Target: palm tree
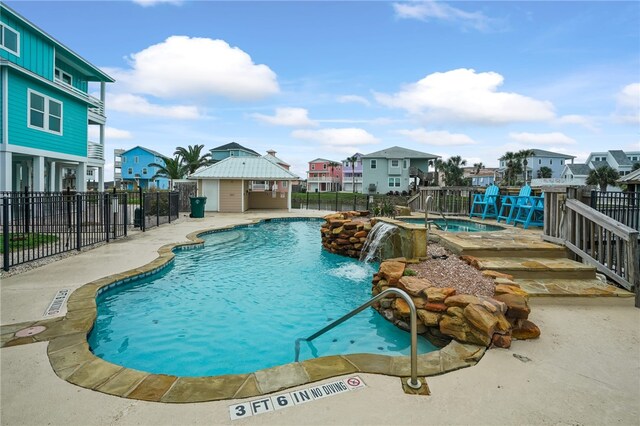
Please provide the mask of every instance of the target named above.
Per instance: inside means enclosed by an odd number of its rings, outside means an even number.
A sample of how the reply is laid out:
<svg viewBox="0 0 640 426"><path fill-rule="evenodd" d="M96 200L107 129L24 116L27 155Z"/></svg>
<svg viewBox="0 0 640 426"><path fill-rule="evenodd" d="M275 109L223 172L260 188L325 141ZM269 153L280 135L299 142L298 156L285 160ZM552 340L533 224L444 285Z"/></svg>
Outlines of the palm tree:
<svg viewBox="0 0 640 426"><path fill-rule="evenodd" d="M330 190L332 189L333 185L333 173L335 169L335 168L340 166L340 163L334 162L335 161L330 161L328 164L328 166L330 170L331 181L330 186ZM337 185L336 187L336 192L337 190Z"/></svg>
<svg viewBox="0 0 640 426"><path fill-rule="evenodd" d="M355 180L355 165L358 160L358 156L354 155L350 157L349 157L345 160L347 164L350 164L352 169L352 185L353 193L356 193Z"/></svg>
<svg viewBox="0 0 640 426"><path fill-rule="evenodd" d="M608 185L616 186L615 185L620 176L619 173L608 165L604 165L590 171L587 177L586 182L587 185L598 185L601 192L605 192Z"/></svg>
<svg viewBox="0 0 640 426"><path fill-rule="evenodd" d="M466 160L464 160L459 156L453 156L448 159L446 163L445 163L440 160L436 160L436 163L439 167L444 173L444 178L446 186L463 186L465 182L464 182L462 166L466 166Z"/></svg>
<svg viewBox="0 0 640 426"><path fill-rule="evenodd" d="M512 152L508 151L501 157L498 159L505 162L505 169L504 174L506 182L507 180L507 185L511 185L513 179L514 171L514 166L517 159L516 155Z"/></svg>
<svg viewBox="0 0 640 426"><path fill-rule="evenodd" d="M473 166L475 169L475 174L478 175L480 171L480 170L485 168L485 165L481 162L477 163L474 163Z"/></svg>
<svg viewBox="0 0 640 426"><path fill-rule="evenodd" d="M537 177L540 178L551 178L552 176L552 169L548 167L544 166L537 171Z"/></svg>
<svg viewBox="0 0 640 426"><path fill-rule="evenodd" d="M522 150L518 151L516 155L521 159L524 171L523 170L524 178L524 183L526 184L528 180L528 171L527 173L528 158L536 156L535 155L535 151L531 149L524 149L526 150Z"/></svg>
<svg viewBox="0 0 640 426"><path fill-rule="evenodd" d="M634 171L640 169L640 162L635 162L632 166L632 171Z"/></svg>
<svg viewBox="0 0 640 426"><path fill-rule="evenodd" d="M197 145L193 146L189 145L187 149L178 146L173 154L181 157L184 164L186 165L188 174L192 174L200 167L208 165L212 163L211 154L209 153L203 155L202 152L204 145Z"/></svg>
<svg viewBox="0 0 640 426"><path fill-rule="evenodd" d="M182 163L181 159L177 154L174 159L166 158L165 160L165 164L150 163L147 167L154 167L158 169L155 174L150 180L154 180L158 177L165 177L169 179L170 183L169 187L172 188L174 179L183 179L188 171L188 166Z"/></svg>

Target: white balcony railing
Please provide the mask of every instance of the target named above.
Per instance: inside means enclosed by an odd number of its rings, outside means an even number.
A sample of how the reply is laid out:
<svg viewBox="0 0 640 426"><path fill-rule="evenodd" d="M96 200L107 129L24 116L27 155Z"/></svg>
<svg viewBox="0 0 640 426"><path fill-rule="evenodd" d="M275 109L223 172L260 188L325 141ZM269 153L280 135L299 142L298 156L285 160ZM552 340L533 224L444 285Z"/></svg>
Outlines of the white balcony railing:
<svg viewBox="0 0 640 426"><path fill-rule="evenodd" d="M308 177L307 181L310 182L339 182L339 179L335 177L321 176L319 177Z"/></svg>
<svg viewBox="0 0 640 426"><path fill-rule="evenodd" d="M101 144L89 141L87 147L87 157L93 159L104 160L104 148Z"/></svg>

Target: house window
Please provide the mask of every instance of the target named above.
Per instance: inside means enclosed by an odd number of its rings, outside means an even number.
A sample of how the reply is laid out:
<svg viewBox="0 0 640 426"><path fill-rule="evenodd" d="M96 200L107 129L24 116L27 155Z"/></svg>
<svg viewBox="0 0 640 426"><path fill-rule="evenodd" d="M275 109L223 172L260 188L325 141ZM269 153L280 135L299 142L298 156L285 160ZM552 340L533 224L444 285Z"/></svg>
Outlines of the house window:
<svg viewBox="0 0 640 426"><path fill-rule="evenodd" d="M327 164L325 164L327 163L323 164L323 169L326 170L327 168Z"/></svg>
<svg viewBox="0 0 640 426"><path fill-rule="evenodd" d="M563 165L564 164L564 160L560 160L560 165Z"/></svg>
<svg viewBox="0 0 640 426"><path fill-rule="evenodd" d="M139 163L139 158L138 156L134 156L134 163L137 164Z"/></svg>
<svg viewBox="0 0 640 426"><path fill-rule="evenodd" d="M142 174L145 175L147 174L147 168L143 168L142 170Z"/></svg>
<svg viewBox="0 0 640 426"><path fill-rule="evenodd" d="M126 163L127 161L127 157L122 157L121 161L123 162L121 163Z"/></svg>
<svg viewBox="0 0 640 426"><path fill-rule="evenodd" d="M550 159L549 164L552 165L553 163L552 164L552 159Z"/></svg>
<svg viewBox="0 0 640 426"><path fill-rule="evenodd" d="M392 177L388 179L389 187L400 187L400 178L397 177L395 178Z"/></svg>
<svg viewBox="0 0 640 426"><path fill-rule="evenodd" d="M370 166L371 164L371 169L376 169L377 167L377 160L369 160L371 161Z"/></svg>
<svg viewBox="0 0 640 426"><path fill-rule="evenodd" d="M4 49L17 56L20 56L19 48L20 42L19 44L20 37L19 33L13 29L3 24L0 24L0 47Z"/></svg>
<svg viewBox="0 0 640 426"><path fill-rule="evenodd" d="M399 167L399 160L391 160L391 167L397 167L395 168Z"/></svg>
<svg viewBox="0 0 640 426"><path fill-rule="evenodd" d="M311 166L311 170L315 170L315 164L312 164Z"/></svg>
<svg viewBox="0 0 640 426"><path fill-rule="evenodd" d="M133 174L133 170L130 166L127 170L127 172L129 175Z"/></svg>
<svg viewBox="0 0 640 426"><path fill-rule="evenodd" d="M72 76L69 74L63 71L58 68L55 68L54 73L54 78L59 81L68 85L72 85Z"/></svg>
<svg viewBox="0 0 640 426"><path fill-rule="evenodd" d="M288 186L288 182L287 181L283 181L282 183L282 187L285 188L289 187Z"/></svg>
<svg viewBox="0 0 640 426"><path fill-rule="evenodd" d="M403 168L406 169L407 169L408 165L408 161L407 160L403 160Z"/></svg>
<svg viewBox="0 0 640 426"><path fill-rule="evenodd" d="M28 105L29 114L28 127L37 129L56 134L62 135L62 103L45 95L29 90L28 95L29 107Z"/></svg>
<svg viewBox="0 0 640 426"><path fill-rule="evenodd" d="M542 161L540 158L539 160L539 165L543 164L542 163Z"/></svg>

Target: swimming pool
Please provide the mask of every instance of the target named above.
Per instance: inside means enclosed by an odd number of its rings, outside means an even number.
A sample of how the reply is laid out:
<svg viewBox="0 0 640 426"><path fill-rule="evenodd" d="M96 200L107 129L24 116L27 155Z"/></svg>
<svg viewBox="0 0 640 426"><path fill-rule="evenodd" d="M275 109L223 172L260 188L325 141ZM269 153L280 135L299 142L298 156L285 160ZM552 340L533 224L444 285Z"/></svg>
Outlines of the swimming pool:
<svg viewBox="0 0 640 426"><path fill-rule="evenodd" d="M438 229L450 232L484 232L505 230L505 228L499 226L479 223L467 220L459 219L449 219L445 220L440 218L441 219L429 219ZM408 223L424 225L424 218L400 218L398 219Z"/></svg>
<svg viewBox="0 0 640 426"><path fill-rule="evenodd" d="M115 287L98 295L98 317L88 339L92 352L110 362L143 371L181 376L204 376L245 373L295 361L295 339L309 335L371 298L371 279L376 267L323 251L320 242L320 221L278 221L213 233L202 237L206 241L203 248L177 252L173 265L155 275ZM411 337L384 319L374 309L368 309L314 341L312 347L302 344L300 360L321 356L352 353L370 353L390 355L409 355ZM437 349L425 339L418 337L418 353L424 353Z"/></svg>

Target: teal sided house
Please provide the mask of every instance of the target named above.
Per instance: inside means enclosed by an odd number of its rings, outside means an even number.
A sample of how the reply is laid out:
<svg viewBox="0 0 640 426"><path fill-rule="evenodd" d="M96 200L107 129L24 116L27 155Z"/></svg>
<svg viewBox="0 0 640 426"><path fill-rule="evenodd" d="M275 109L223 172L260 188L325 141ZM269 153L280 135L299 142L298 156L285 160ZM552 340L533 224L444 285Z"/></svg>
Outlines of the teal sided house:
<svg viewBox="0 0 640 426"><path fill-rule="evenodd" d="M0 3L0 191L13 191L22 190L26 187L33 191L60 191L68 186L79 191L87 190L87 180L94 180L99 191L104 188L104 128L106 121L104 105L106 83L115 82L112 78L5 5ZM89 141L89 126L95 126L95 140ZM90 89L99 92L100 99L90 95Z"/></svg>
<svg viewBox="0 0 640 426"><path fill-rule="evenodd" d="M230 157L260 157L260 154L253 150L246 148L236 142L232 142L227 144L219 146L210 150L212 160L216 161L220 161Z"/></svg>
<svg viewBox="0 0 640 426"><path fill-rule="evenodd" d="M129 190L133 190L139 187L146 189L156 188L157 189L169 189L169 179L166 177L157 176L159 168L153 164L164 166L166 157L158 152L143 147L137 146L121 153L121 172L123 184Z"/></svg>
<svg viewBox="0 0 640 426"><path fill-rule="evenodd" d="M363 193L372 194L385 194L391 191L401 193L421 185L420 181L426 179L430 161L435 161L439 156L396 146L362 156Z"/></svg>

